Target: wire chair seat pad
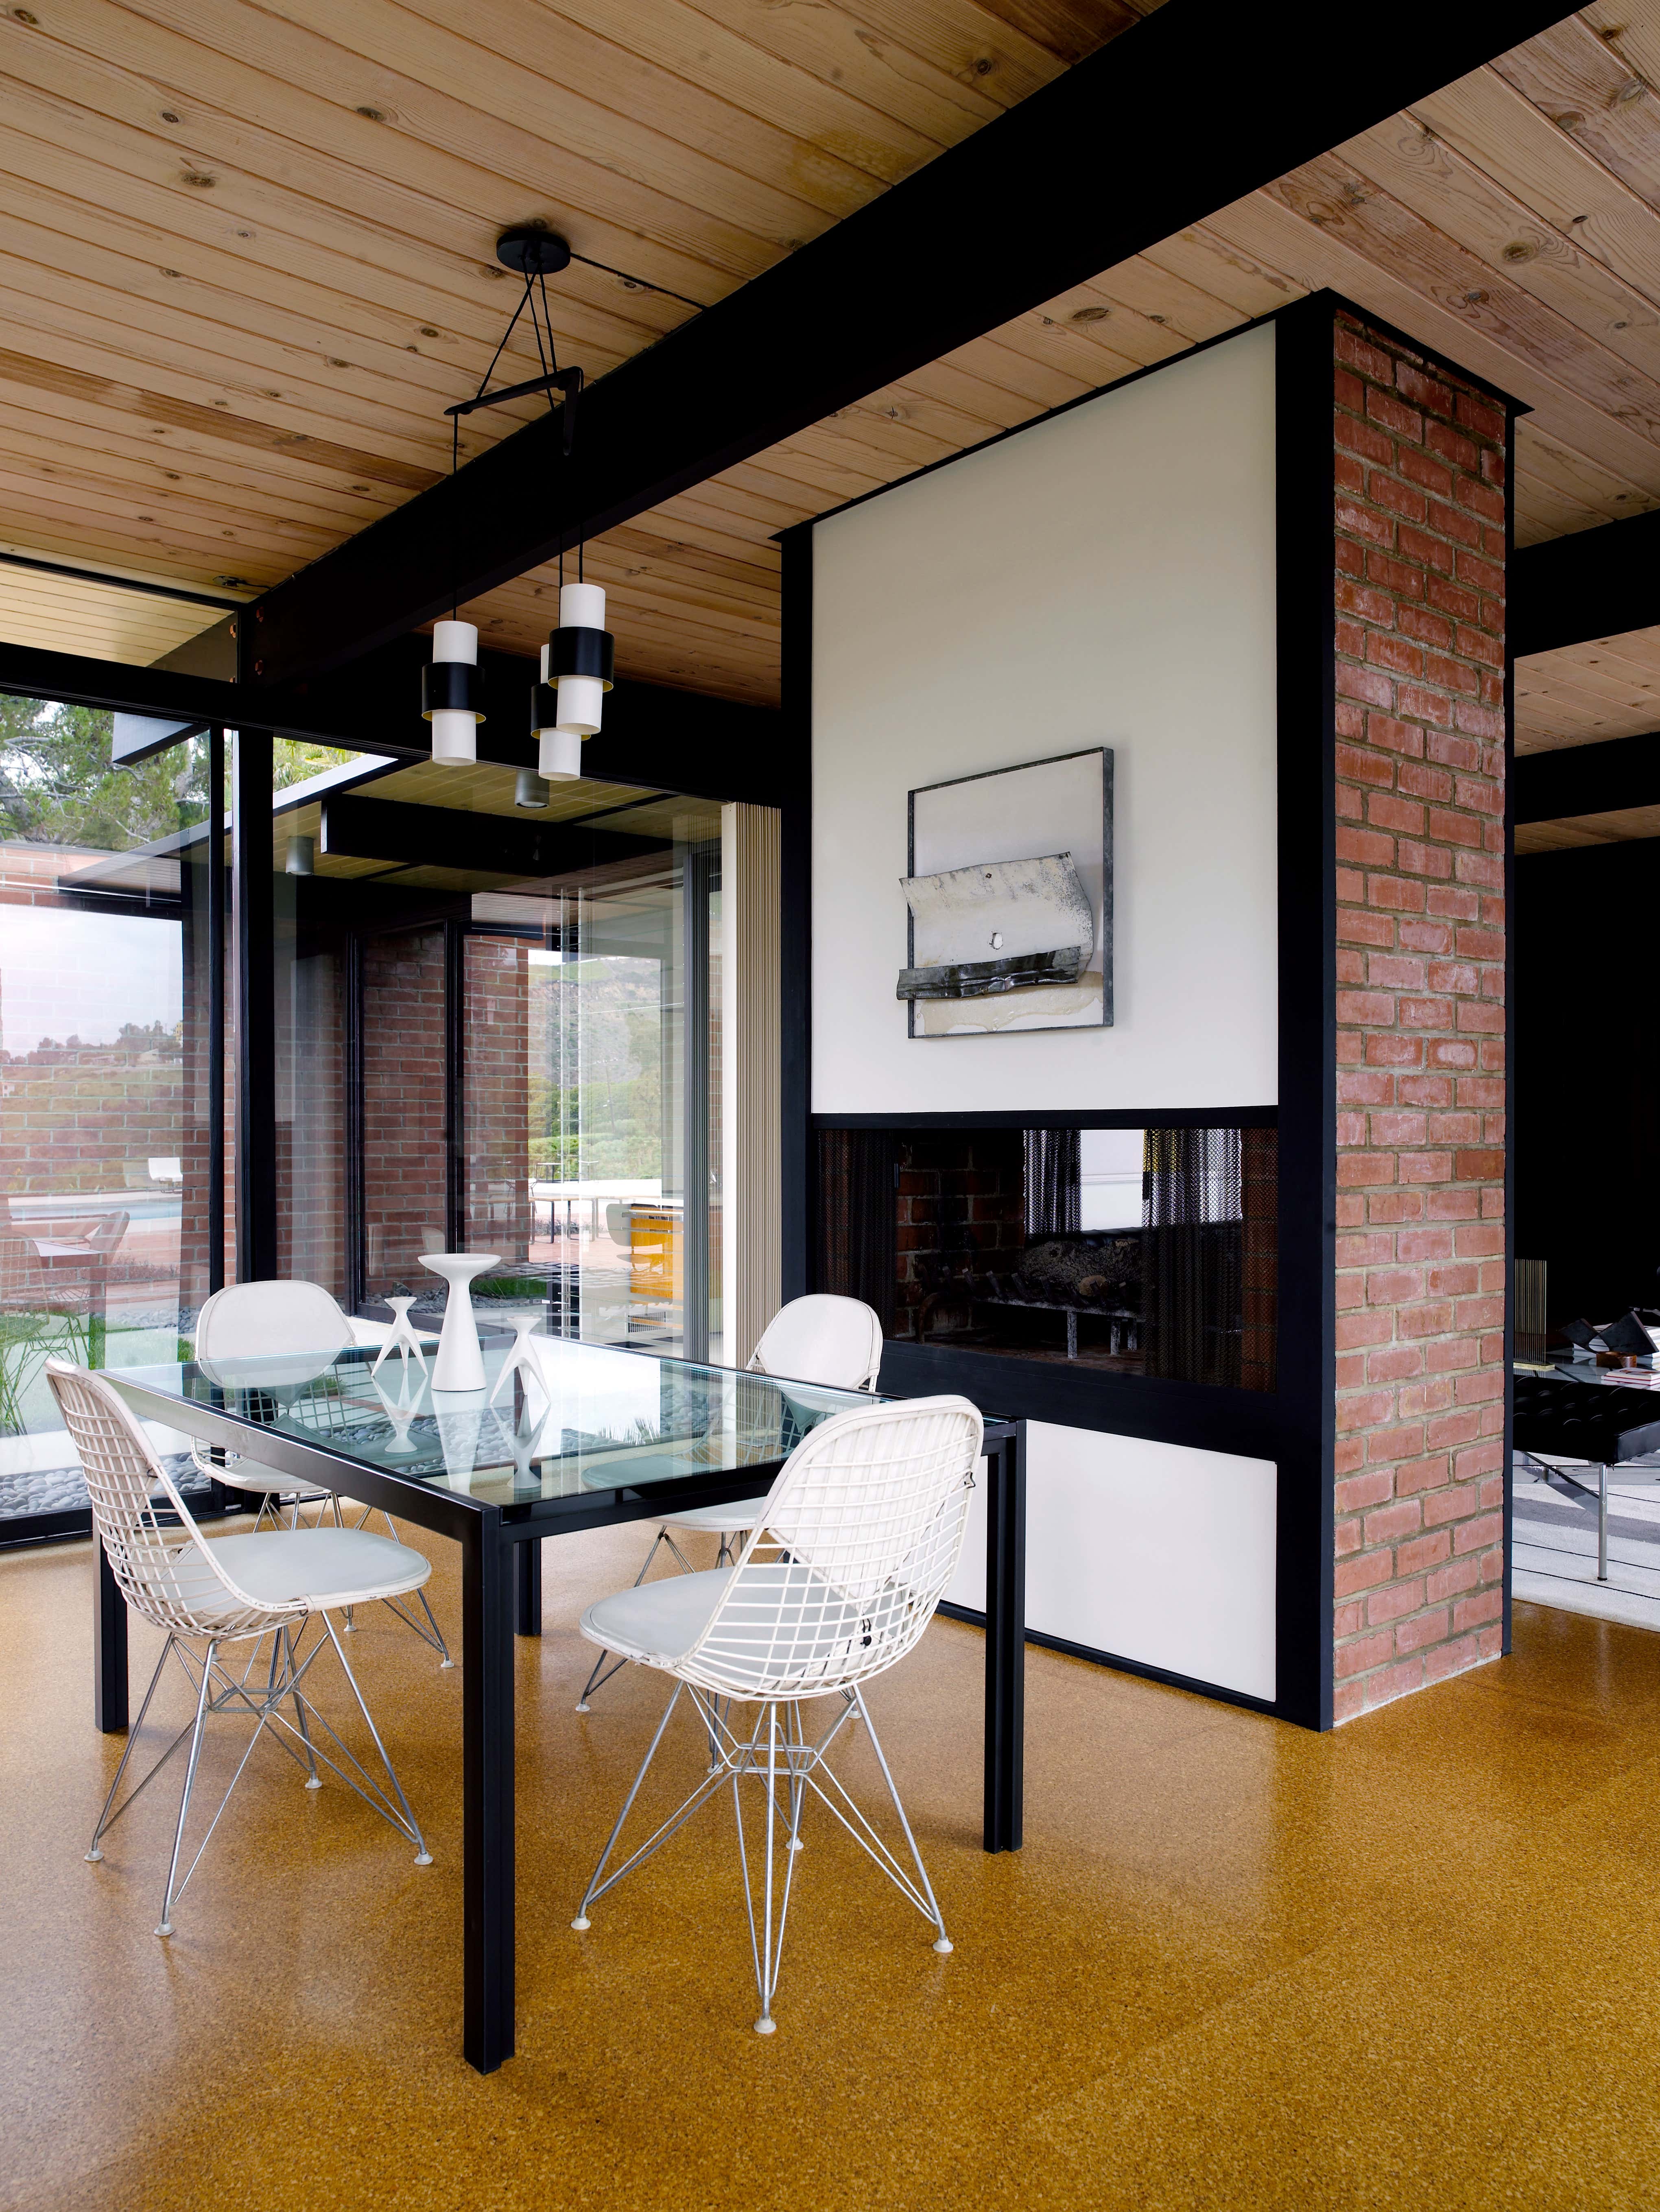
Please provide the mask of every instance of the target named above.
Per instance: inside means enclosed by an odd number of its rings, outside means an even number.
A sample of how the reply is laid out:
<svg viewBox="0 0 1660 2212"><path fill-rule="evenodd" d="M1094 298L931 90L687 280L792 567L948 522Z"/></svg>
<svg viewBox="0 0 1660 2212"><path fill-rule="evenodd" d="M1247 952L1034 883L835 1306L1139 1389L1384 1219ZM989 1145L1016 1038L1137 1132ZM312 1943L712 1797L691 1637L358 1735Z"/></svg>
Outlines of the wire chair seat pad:
<svg viewBox="0 0 1660 2212"><path fill-rule="evenodd" d="M725 1695L792 1698L836 1693L846 1681L878 1670L862 1663L872 1644L868 1607L837 1592L805 1563L751 1564L743 1572L742 1590L732 1595L735 1571L718 1569L640 1584L597 1601L584 1613L579 1628L587 1641ZM720 1651L701 1664L693 1648L724 1602ZM903 1655L897 1649L882 1656L883 1668Z"/></svg>
<svg viewBox="0 0 1660 2212"><path fill-rule="evenodd" d="M673 1528L722 1534L746 1532L760 1525L768 1499L763 1496L723 1504L707 1506L666 1515L664 1525Z"/></svg>
<svg viewBox="0 0 1660 2212"><path fill-rule="evenodd" d="M215 1562L243 1595L261 1609L295 1614L371 1602L411 1593L428 1582L432 1565L423 1555L393 1540L362 1529L325 1528L228 1536L210 1541ZM234 1634L246 1612L218 1577L198 1546L190 1543L172 1553L165 1572L171 1601L201 1624L204 1633L222 1624ZM258 1633L270 1624L257 1623Z"/></svg>

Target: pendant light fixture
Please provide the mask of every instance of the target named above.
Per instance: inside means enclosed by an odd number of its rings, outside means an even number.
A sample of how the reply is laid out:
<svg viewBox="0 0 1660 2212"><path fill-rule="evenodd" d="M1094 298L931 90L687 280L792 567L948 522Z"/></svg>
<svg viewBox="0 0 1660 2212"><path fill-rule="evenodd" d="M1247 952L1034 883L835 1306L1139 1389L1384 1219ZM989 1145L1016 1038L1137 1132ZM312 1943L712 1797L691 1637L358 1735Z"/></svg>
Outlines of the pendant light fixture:
<svg viewBox="0 0 1660 2212"><path fill-rule="evenodd" d="M515 805L532 808L547 805L546 780L569 780L581 775L581 740L600 728L603 695L612 683L613 641L605 630L605 591L582 580L580 545L578 581L568 586L561 573L560 622L541 653L541 680L532 693L532 733L539 741L537 769L521 771L516 781ZM524 291L475 396L447 410L453 422L452 482L459 469L459 419L479 409L538 392L562 394L562 456L571 454L582 370L556 366L545 277L567 267L573 258L568 242L550 230L527 224L504 230L496 241L497 259L524 278ZM477 725L483 717L482 673L477 667L477 630L458 619L453 605L452 618L435 625L433 661L423 672L423 714L433 725L433 760L462 764L475 760ZM489 379L527 306L543 374L492 392Z"/></svg>

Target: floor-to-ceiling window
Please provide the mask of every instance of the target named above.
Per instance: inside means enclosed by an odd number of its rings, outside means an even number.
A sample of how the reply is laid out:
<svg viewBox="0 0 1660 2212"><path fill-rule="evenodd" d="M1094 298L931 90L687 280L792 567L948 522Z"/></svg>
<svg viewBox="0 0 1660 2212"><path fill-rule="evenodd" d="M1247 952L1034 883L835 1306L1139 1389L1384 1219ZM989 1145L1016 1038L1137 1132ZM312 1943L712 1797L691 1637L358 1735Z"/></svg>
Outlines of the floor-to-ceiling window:
<svg viewBox="0 0 1660 2212"><path fill-rule="evenodd" d="M86 1511L85 1491L43 1374L53 1352L105 1366L170 1358L217 1276L212 1255L222 1237L210 1176L220 1158L208 1117L218 1094L210 1079L210 835L211 741L206 735L172 745L130 768L112 763L111 715L23 697L0 697L0 1542L58 1532Z"/></svg>

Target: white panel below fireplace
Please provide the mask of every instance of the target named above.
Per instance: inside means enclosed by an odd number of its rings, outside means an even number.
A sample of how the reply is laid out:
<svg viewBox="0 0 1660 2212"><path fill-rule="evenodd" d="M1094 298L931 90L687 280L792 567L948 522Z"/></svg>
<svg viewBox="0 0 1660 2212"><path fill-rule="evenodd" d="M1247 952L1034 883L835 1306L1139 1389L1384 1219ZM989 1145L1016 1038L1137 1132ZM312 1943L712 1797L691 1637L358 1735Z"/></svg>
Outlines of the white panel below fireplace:
<svg viewBox="0 0 1660 2212"><path fill-rule="evenodd" d="M1272 1462L1033 1421L1028 1425L1027 1624L1032 1631L1265 1700L1275 1697L1275 1467ZM967 1607L984 1607L984 1473L974 1497L963 1561L947 1596Z"/></svg>

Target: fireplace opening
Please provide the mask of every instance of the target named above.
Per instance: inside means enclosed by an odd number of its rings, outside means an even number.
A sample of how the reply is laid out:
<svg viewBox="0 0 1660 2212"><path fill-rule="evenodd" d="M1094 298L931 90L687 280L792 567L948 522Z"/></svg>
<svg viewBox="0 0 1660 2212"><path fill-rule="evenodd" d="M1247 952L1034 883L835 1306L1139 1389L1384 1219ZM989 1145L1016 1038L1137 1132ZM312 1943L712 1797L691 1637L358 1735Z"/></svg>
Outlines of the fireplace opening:
<svg viewBox="0 0 1660 2212"><path fill-rule="evenodd" d="M1277 1131L1256 1127L1177 1127L1151 1123L1139 1129L824 1128L819 1132L819 1288L862 1298L879 1312L887 1338L929 1348L982 1352L1128 1376L1264 1390L1275 1388L1277 1310Z"/></svg>

